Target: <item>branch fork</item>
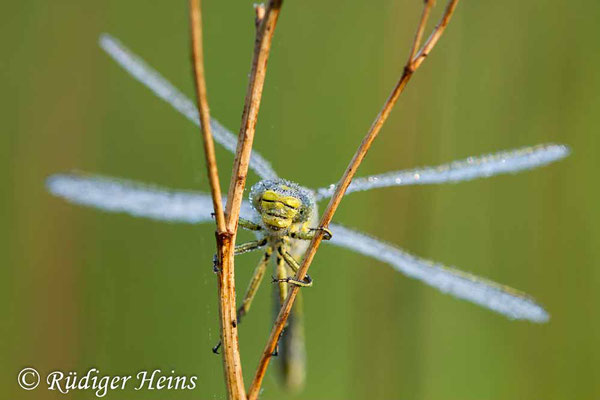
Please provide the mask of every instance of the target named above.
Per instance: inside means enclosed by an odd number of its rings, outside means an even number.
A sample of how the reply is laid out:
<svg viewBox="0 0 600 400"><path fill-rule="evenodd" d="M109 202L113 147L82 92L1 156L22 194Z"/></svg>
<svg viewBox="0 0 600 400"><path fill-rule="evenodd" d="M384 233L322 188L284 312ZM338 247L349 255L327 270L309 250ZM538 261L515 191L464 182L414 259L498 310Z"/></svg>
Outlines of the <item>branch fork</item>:
<svg viewBox="0 0 600 400"><path fill-rule="evenodd" d="M267 6L261 4L255 5L256 38L249 82L244 105L243 113L225 211L223 210L221 192L210 122L210 117L207 98L203 57L200 0L189 0L193 60L197 99L206 161L216 224L217 258L221 335L226 386L229 400L257 400L263 379L300 287L292 284L287 297L281 307L258 365L254 378L247 394L244 387L237 329L234 269L234 248L240 211L260 104L272 39L283 0L270 0ZM341 178L320 222L319 227L306 252L301 266L294 279L300 282L304 279L337 208L353 177L409 80L438 42L454 13L458 0L448 0L444 14L421 48L421 41L435 0L425 0L422 13L408 57L401 76L361 143Z"/></svg>
<svg viewBox="0 0 600 400"><path fill-rule="evenodd" d="M246 393L243 381L237 326L234 262L234 250L239 218L257 119L272 39L281 6L282 0L270 0L267 6L261 5L255 6L257 32L250 76L242 118L242 125L239 133L233 169L227 198L226 211L223 211L222 199L213 139L210 127L210 117L206 89L202 42L201 11L200 0L189 0L193 63L197 100L206 161L217 229L216 233L217 251L217 268L221 337L223 352L223 361L228 398L234 400L246 400Z"/></svg>

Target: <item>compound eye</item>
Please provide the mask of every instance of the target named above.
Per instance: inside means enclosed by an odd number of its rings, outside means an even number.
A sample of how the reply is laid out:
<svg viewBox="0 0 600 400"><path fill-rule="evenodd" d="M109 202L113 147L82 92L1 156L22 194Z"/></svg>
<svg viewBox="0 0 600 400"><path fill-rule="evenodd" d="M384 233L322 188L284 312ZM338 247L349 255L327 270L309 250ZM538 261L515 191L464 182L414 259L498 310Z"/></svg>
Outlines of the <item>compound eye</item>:
<svg viewBox="0 0 600 400"><path fill-rule="evenodd" d="M298 199L294 197L285 197L280 200L287 206L294 209L298 209L301 205L301 201Z"/></svg>
<svg viewBox="0 0 600 400"><path fill-rule="evenodd" d="M271 190L266 190L268 191L265 191L261 197L262 197L262 200L271 201L278 201L280 196L275 192Z"/></svg>

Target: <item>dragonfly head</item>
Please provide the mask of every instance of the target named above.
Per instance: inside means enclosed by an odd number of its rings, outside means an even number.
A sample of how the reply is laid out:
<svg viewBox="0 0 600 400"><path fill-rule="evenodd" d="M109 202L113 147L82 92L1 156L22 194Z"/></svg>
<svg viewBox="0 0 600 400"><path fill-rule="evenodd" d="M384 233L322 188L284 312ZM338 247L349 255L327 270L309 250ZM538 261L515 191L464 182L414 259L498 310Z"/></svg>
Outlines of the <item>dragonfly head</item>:
<svg viewBox="0 0 600 400"><path fill-rule="evenodd" d="M250 192L250 200L256 211L260 214L262 221L266 228L275 231L287 230L294 223L304 222L308 220L311 211L315 206L314 196L311 191L287 180L279 179L274 180L264 180L259 182L253 186Z"/></svg>

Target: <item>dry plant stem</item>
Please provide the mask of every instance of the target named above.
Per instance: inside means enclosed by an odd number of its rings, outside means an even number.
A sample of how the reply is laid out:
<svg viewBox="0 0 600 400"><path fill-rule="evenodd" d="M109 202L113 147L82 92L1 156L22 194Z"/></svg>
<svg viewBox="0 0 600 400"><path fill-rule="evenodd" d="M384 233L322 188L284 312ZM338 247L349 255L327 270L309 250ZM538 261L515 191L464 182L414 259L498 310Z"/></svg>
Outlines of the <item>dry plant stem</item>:
<svg viewBox="0 0 600 400"><path fill-rule="evenodd" d="M389 115L399 96L415 71L440 38L454 11L458 0L450 0L442 19L428 40L415 57L407 62L401 77L368 131L345 171L336 188L335 192L322 216L319 226L324 229L329 225L336 210L340 203L345 192L358 168ZM260 360L251 386L248 392L248 400L257 400L265 373L280 335L286 322L298 292L299 286L291 285L288 295L279 312ZM323 231L319 230L311 242L305 254L301 267L294 278L300 281L305 277L309 267L323 238ZM422 18L417 31L420 31L426 22L427 18ZM415 37L415 42L419 41L421 34L417 33ZM430 7L428 1L424 7ZM423 12L428 16L429 11ZM417 65L417 59L421 61Z"/></svg>
<svg viewBox="0 0 600 400"><path fill-rule="evenodd" d="M428 21L430 14L431 10L435 4L435 0L425 0L425 2L422 13L421 17L410 52L408 59L409 62L411 62L415 56L418 50L421 43L422 37Z"/></svg>
<svg viewBox="0 0 600 400"><path fill-rule="evenodd" d="M242 123L239 135L234 164L228 195L226 210L226 223L227 231L235 237L247 174L252 145L263 88L272 39L280 11L282 0L270 0L263 15L260 19L261 10L257 6L257 18L260 22L257 31L252 65L242 118Z"/></svg>
<svg viewBox="0 0 600 400"><path fill-rule="evenodd" d="M233 238L230 234L217 232L216 234L217 244L217 256L219 269L218 290L220 306L221 339L225 382L229 400L246 400L246 392L244 384L239 349L239 342L237 324L235 286L233 262L228 263L226 260L233 260L234 244Z"/></svg>
<svg viewBox="0 0 600 400"><path fill-rule="evenodd" d="M458 0L450 0L447 5L444 14L439 22L434 29L432 33L420 51L416 55L412 62L412 67L413 71L417 69L422 63L429 54L433 48L437 43L445 30L451 18L458 3Z"/></svg>
<svg viewBox="0 0 600 400"><path fill-rule="evenodd" d="M271 42L282 1L270 1L267 8L256 7L257 34L248 89L242 119L242 126L240 131L226 208L226 219L223 213L215 159L205 87L201 40L202 39L199 0L190 0L190 16L192 28L193 51L198 103L211 185L211 190L217 221L217 250L221 332L223 359L227 391L229 400L246 400L246 395L242 374L237 327L234 262L234 248L242 199L262 92Z"/></svg>
<svg viewBox="0 0 600 400"><path fill-rule="evenodd" d="M197 100L206 161L217 228L216 236L218 261L221 271L218 276L219 309L223 352L223 362L226 387L229 399L238 400L245 400L246 396L239 352L239 344L236 327L232 325L230 321L235 320L236 308L233 264L222 263L222 259L229 259L229 252L233 251L232 236L226 231L226 227L213 140L210 124L210 116L207 98L203 56L201 14L200 0L189 0L193 63Z"/></svg>
<svg viewBox="0 0 600 400"><path fill-rule="evenodd" d="M205 78L202 37L201 13L200 0L189 0L192 44L192 58L194 70L195 84L201 129L203 141L208 174L217 228L218 232L224 232L226 228L223 209L221 191L219 179L213 139L210 124L210 117Z"/></svg>

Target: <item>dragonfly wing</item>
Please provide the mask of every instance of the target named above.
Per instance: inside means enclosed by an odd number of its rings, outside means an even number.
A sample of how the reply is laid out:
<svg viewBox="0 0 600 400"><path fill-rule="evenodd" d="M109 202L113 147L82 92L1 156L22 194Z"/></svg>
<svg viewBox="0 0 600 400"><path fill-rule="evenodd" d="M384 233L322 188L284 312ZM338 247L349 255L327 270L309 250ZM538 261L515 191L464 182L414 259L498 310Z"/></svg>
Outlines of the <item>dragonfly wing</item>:
<svg viewBox="0 0 600 400"><path fill-rule="evenodd" d="M431 184L465 181L497 175L516 172L542 166L566 157L570 151L567 146L555 144L543 144L535 146L528 147L475 157L471 157L438 166L396 171L354 179L346 190L346 194L358 191L364 191L382 187ZM317 189L317 200L331 197L335 189L335 184L328 187Z"/></svg>
<svg viewBox="0 0 600 400"><path fill-rule="evenodd" d="M333 235L329 243L346 248L386 263L408 276L422 281L427 284L455 297L469 301L504 315L512 319L524 319L539 323L548 321L549 315L545 310L529 296L506 286L463 272L459 270L416 257L391 245L364 234L336 224L329 225Z"/></svg>
<svg viewBox="0 0 600 400"><path fill-rule="evenodd" d="M213 208L211 196L205 193L186 191L175 191L141 183L94 175L71 173L51 175L47 180L46 184L49 191L56 196L61 197L73 203L96 208L109 212L124 213L137 217L142 217L164 221L189 223L193 224L213 221L211 215ZM245 201L242 205L241 216L247 219L254 220L254 214L249 203Z"/></svg>
<svg viewBox="0 0 600 400"><path fill-rule="evenodd" d="M107 53L123 68L132 76L151 90L156 96L165 101L199 127L200 123L196 104L189 99L149 65L123 45L115 38L107 34L101 34L99 41L100 47ZM211 126L214 139L232 153L236 153L237 136L233 134L214 119L211 119ZM253 150L249 166L263 179L273 179L278 177L269 162Z"/></svg>

